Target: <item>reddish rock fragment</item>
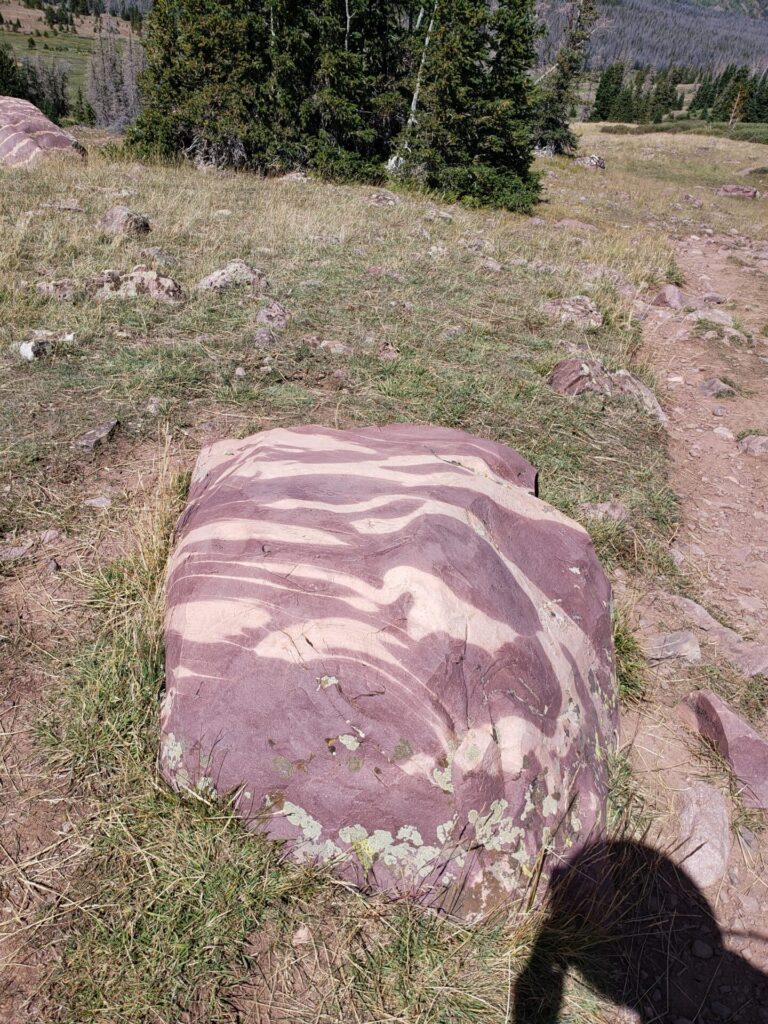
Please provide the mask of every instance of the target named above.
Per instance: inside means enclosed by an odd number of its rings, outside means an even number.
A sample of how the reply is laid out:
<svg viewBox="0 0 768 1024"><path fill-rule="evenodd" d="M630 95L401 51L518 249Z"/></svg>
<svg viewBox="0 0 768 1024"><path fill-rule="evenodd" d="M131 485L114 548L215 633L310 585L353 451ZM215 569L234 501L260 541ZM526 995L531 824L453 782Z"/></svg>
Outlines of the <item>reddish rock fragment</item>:
<svg viewBox="0 0 768 1024"><path fill-rule="evenodd" d="M760 193L756 188L740 185L722 185L718 191L717 196L750 199L754 200L760 198Z"/></svg>
<svg viewBox="0 0 768 1024"><path fill-rule="evenodd" d="M744 788L741 795L746 807L768 810L768 742L747 723L742 719L720 698L710 690L698 690L689 694L677 708L678 715L684 724L714 746L720 755L725 759Z"/></svg>
<svg viewBox="0 0 768 1024"><path fill-rule="evenodd" d="M768 436L756 435L749 435L739 440L738 447L740 453L758 457L768 455Z"/></svg>

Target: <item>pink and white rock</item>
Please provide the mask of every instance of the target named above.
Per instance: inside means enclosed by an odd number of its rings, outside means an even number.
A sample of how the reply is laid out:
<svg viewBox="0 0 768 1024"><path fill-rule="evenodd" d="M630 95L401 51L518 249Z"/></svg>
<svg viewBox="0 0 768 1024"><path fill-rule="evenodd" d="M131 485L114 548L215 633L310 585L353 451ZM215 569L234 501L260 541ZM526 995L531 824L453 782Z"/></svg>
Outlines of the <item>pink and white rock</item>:
<svg viewBox="0 0 768 1024"><path fill-rule="evenodd" d="M41 329L36 329L31 332L29 339L19 345L19 354L25 361L33 362L51 354L57 344L64 343L72 343L75 339L74 332L52 331Z"/></svg>
<svg viewBox="0 0 768 1024"><path fill-rule="evenodd" d="M0 165L8 168L29 167L54 154L84 157L85 150L74 137L53 123L35 106L29 101L13 97L0 96Z"/></svg>
<svg viewBox="0 0 768 1024"><path fill-rule="evenodd" d="M267 278L263 272L250 266L241 260L234 260L202 279L196 286L198 290L204 291L208 290L217 291L239 286L249 286L256 291L263 291L267 286Z"/></svg>
<svg viewBox="0 0 768 1024"><path fill-rule="evenodd" d="M768 742L760 734L741 718L720 698L710 690L698 690L689 694L677 708L678 715L686 727L697 733L714 747L726 761L742 785L741 798L747 807L768 810Z"/></svg>
<svg viewBox="0 0 768 1024"><path fill-rule="evenodd" d="M536 471L508 447L438 427L400 425L343 432L315 426L275 430L206 448L198 460L167 581L166 690L161 719L161 770L174 789L236 795L236 809L248 826L284 841L297 861L334 860L338 873L359 886L411 895L473 919L519 892L548 842L558 854L585 841L604 824L608 757L614 747L617 713L611 632L611 592L586 531L535 497Z"/></svg>
<svg viewBox="0 0 768 1024"><path fill-rule="evenodd" d="M644 645L646 657L651 661L682 660L690 664L699 664L702 659L701 649L697 638L691 631L682 630L671 633L658 635L648 640Z"/></svg>
<svg viewBox="0 0 768 1024"><path fill-rule="evenodd" d="M83 290L76 280L69 278L65 278L52 281L38 281L35 286L37 291L44 296L60 301L72 301Z"/></svg>
<svg viewBox="0 0 768 1024"><path fill-rule="evenodd" d="M134 211L122 204L109 209L102 217L99 223L100 228L104 234L115 236L125 235L130 236L136 236L148 233L151 229L149 219L145 216Z"/></svg>
<svg viewBox="0 0 768 1024"><path fill-rule="evenodd" d="M259 311L256 318L257 322L268 325L268 327L274 330L280 330L286 328L292 315L279 301L273 301Z"/></svg>
<svg viewBox="0 0 768 1024"><path fill-rule="evenodd" d="M592 154L586 156L580 157L575 160L576 164L591 170L606 170L606 162L603 158L596 154Z"/></svg>

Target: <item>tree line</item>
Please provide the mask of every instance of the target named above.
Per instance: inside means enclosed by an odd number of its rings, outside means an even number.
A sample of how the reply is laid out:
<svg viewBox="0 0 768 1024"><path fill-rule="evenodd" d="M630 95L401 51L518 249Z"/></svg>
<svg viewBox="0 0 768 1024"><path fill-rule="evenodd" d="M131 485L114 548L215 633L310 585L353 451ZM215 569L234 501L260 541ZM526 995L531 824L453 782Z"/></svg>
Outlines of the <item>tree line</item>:
<svg viewBox="0 0 768 1024"><path fill-rule="evenodd" d="M716 122L737 121L752 123L768 123L768 72L752 73L749 67L731 65L718 76L708 72L702 76L700 84L689 108L691 114Z"/></svg>
<svg viewBox="0 0 768 1024"><path fill-rule="evenodd" d="M143 108L127 139L138 152L169 157L185 154L201 164L249 167L270 175L304 167L331 179L379 182L387 175L443 191L446 197L527 210L538 196L538 178L531 173L535 111L532 76L538 27L533 0L392 0L318 0L309 4L291 0L155 0L144 35L148 66L143 81Z"/></svg>

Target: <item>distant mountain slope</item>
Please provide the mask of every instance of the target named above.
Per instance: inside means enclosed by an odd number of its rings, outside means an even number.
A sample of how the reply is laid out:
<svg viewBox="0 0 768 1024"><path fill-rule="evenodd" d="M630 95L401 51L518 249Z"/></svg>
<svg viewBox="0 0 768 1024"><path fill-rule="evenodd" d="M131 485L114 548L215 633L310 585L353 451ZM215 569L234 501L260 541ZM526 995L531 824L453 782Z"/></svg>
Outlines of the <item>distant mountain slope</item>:
<svg viewBox="0 0 768 1024"><path fill-rule="evenodd" d="M721 68L730 63L748 64L756 69L768 68L768 0L632 0L601 0L599 20L594 32L591 49L591 64L598 67L619 59L637 65L666 66L676 64ZM547 63L567 21L572 4L557 0L540 0L539 11L550 33L542 44L542 60Z"/></svg>

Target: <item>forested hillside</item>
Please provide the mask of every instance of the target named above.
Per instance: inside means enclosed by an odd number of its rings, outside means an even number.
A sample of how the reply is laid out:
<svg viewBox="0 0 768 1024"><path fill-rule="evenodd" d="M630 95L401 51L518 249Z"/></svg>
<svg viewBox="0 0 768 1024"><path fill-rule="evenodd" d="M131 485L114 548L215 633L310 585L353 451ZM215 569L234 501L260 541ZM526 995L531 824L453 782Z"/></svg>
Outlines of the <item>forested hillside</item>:
<svg viewBox="0 0 768 1024"><path fill-rule="evenodd" d="M731 64L747 64L756 69L768 68L768 0L719 0L716 5L708 0L601 0L599 18L592 37L590 60L592 67L603 67L618 60L632 66L695 65L719 71ZM544 63L550 60L569 18L572 5L561 0L540 0L538 11L550 31L542 43L541 56Z"/></svg>

